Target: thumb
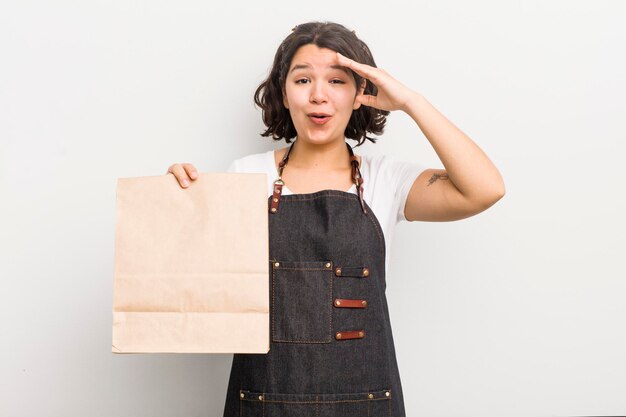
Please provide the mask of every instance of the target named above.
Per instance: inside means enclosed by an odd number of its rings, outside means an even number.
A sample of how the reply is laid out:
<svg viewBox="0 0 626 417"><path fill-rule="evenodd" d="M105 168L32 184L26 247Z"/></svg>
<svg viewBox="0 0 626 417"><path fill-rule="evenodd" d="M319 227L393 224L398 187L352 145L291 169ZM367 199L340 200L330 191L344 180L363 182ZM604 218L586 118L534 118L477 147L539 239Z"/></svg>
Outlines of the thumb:
<svg viewBox="0 0 626 417"><path fill-rule="evenodd" d="M377 97L373 95L358 95L356 98L357 101L363 105L371 107L375 107L377 101Z"/></svg>

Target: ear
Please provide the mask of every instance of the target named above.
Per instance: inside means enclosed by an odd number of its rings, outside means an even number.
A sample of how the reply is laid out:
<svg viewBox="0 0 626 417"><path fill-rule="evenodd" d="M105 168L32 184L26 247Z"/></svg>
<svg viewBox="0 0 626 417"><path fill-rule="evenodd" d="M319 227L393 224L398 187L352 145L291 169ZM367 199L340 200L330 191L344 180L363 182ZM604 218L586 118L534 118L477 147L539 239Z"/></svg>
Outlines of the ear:
<svg viewBox="0 0 626 417"><path fill-rule="evenodd" d="M361 105L361 103L357 101L357 97L364 94L364 92L366 85L366 81L367 80L363 79L360 87L358 91L357 90L357 95L355 96L355 100L353 106L353 110L357 110Z"/></svg>
<svg viewBox="0 0 626 417"><path fill-rule="evenodd" d="M285 89L283 88L282 90L283 104L286 109L289 109L288 101L286 95Z"/></svg>

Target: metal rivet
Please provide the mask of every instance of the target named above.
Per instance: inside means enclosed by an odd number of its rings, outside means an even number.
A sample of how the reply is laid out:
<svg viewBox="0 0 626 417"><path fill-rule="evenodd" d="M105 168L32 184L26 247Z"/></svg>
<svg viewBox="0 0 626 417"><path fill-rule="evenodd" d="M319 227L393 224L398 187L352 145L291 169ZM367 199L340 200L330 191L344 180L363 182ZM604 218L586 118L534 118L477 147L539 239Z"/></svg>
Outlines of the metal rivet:
<svg viewBox="0 0 626 417"><path fill-rule="evenodd" d="M240 392L240 398L244 398L245 396L246 395L242 392L241 394Z"/></svg>
<svg viewBox="0 0 626 417"><path fill-rule="evenodd" d="M341 268L336 268L335 273L338 276L340 276L342 272Z"/></svg>
<svg viewBox="0 0 626 417"><path fill-rule="evenodd" d="M331 264L332 263L328 262L325 264L326 268L330 268Z"/></svg>
<svg viewBox="0 0 626 417"><path fill-rule="evenodd" d="M340 333L336 333L336 337L337 339L341 339L342 338L342 334Z"/></svg>
<svg viewBox="0 0 626 417"><path fill-rule="evenodd" d="M364 268L363 270L363 274L364 276L368 276L369 274L369 270L368 268Z"/></svg>
<svg viewBox="0 0 626 417"><path fill-rule="evenodd" d="M274 203L275 202L278 202L278 198L273 198Z"/></svg>
<svg viewBox="0 0 626 417"><path fill-rule="evenodd" d="M275 188L274 191L275 193L279 193L282 191L278 188Z"/></svg>
<svg viewBox="0 0 626 417"><path fill-rule="evenodd" d="M366 306L367 305L367 301L365 300L363 300L362 303L363 306Z"/></svg>
<svg viewBox="0 0 626 417"><path fill-rule="evenodd" d="M278 210L275 208L271 208L271 212L275 212Z"/></svg>
<svg viewBox="0 0 626 417"><path fill-rule="evenodd" d="M263 395L260 395L258 396L259 400L263 401L264 398Z"/></svg>
<svg viewBox="0 0 626 417"><path fill-rule="evenodd" d="M388 391L386 391L385 394L387 397L390 396L390 392Z"/></svg>
<svg viewBox="0 0 626 417"><path fill-rule="evenodd" d="M275 262L274 265L275 267L279 267L280 265L280 263L279 262Z"/></svg>
<svg viewBox="0 0 626 417"><path fill-rule="evenodd" d="M375 396L371 393L369 393L368 396L369 399L371 399Z"/></svg>
<svg viewBox="0 0 626 417"><path fill-rule="evenodd" d="M341 305L341 304L340 300L335 300L335 305L337 306Z"/></svg>

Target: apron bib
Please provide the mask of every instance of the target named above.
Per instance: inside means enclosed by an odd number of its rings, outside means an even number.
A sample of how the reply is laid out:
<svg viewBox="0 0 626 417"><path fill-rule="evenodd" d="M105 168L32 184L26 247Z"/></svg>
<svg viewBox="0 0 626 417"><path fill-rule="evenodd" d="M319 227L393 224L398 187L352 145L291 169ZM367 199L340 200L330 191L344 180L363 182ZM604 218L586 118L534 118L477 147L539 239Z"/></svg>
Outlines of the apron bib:
<svg viewBox="0 0 626 417"><path fill-rule="evenodd" d="M370 208L362 199L363 187L357 160L350 146L346 144L350 152L354 180L359 195L336 190L327 190L306 194L282 195L282 170L287 163L291 146L279 166L279 178L275 183L273 196L269 197L270 347L268 354L234 354L223 417L405 417L404 405L385 293L385 243L382 228Z"/></svg>

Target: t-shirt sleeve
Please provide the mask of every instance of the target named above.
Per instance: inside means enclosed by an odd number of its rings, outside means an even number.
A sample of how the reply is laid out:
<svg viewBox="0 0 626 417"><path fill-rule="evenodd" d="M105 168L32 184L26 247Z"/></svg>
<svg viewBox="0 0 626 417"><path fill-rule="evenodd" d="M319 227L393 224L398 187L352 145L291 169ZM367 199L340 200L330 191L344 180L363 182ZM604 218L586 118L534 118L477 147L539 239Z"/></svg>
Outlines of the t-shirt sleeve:
<svg viewBox="0 0 626 417"><path fill-rule="evenodd" d="M404 211L408 195L416 179L425 169L421 164L402 161L394 161L392 171L395 178L394 184L397 184L398 207L396 219L396 223L407 220L405 216Z"/></svg>
<svg viewBox="0 0 626 417"><path fill-rule="evenodd" d="M412 185L417 177L424 171L425 167L420 163L400 161L385 155L376 156L371 159L371 176L373 191L372 198L375 202L381 217L386 217L389 222L389 227L407 219L404 215L404 207Z"/></svg>

